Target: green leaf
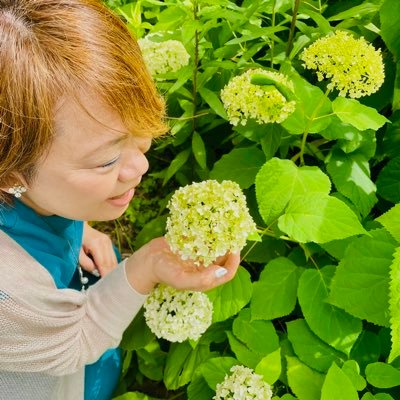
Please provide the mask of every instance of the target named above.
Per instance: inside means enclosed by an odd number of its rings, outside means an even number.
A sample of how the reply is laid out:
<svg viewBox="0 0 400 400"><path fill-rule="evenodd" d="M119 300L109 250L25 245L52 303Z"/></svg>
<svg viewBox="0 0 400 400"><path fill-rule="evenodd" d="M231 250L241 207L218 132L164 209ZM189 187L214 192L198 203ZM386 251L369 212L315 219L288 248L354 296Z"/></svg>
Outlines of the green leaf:
<svg viewBox="0 0 400 400"><path fill-rule="evenodd" d="M389 388L393 387L400 386L400 370L388 364L381 362L377 362L368 365L365 372L367 381L372 385L378 388Z"/></svg>
<svg viewBox="0 0 400 400"><path fill-rule="evenodd" d="M284 256L287 252L287 248L285 244L282 240L263 235L261 242L255 244L253 243L248 243L242 251L243 256L245 261L251 262L264 263L268 262L273 259L280 256ZM247 240L250 240L249 236Z"/></svg>
<svg viewBox="0 0 400 400"><path fill-rule="evenodd" d="M215 390L218 383L221 383L224 379L225 375L229 374L230 368L235 365L239 364L238 360L234 358L230 357L218 357L207 360L200 367L200 372L205 379L208 385L211 389Z"/></svg>
<svg viewBox="0 0 400 400"><path fill-rule="evenodd" d="M286 233L291 238L301 243L313 242L318 243L324 243L348 237L359 234L365 234L366 232L352 210L344 203L338 199L321 193L309 193L304 195L295 197L291 200L286 210L285 214L279 217L278 223L279 229Z"/></svg>
<svg viewBox="0 0 400 400"><path fill-rule="evenodd" d="M299 282L298 295L299 302L305 318L312 331L324 341L336 349L348 355L357 338L362 330L362 324L360 320L346 313L342 310L326 302L329 294L328 290L332 277L335 272L335 267L331 266L327 266L319 270L310 269L305 271L301 277Z"/></svg>
<svg viewBox="0 0 400 400"><path fill-rule="evenodd" d="M396 357L400 356L400 287L400 248L398 247L395 252L393 256L394 258L390 268L389 299L390 325L391 329L391 333L392 345L391 350L388 361L389 363L393 361Z"/></svg>
<svg viewBox="0 0 400 400"><path fill-rule="evenodd" d="M249 302L252 294L252 284L250 279L250 275L244 267L240 267L234 278L230 281L207 292L207 294L213 303L213 322L223 321L236 314Z"/></svg>
<svg viewBox="0 0 400 400"><path fill-rule="evenodd" d="M350 358L356 361L359 365L362 371L365 371L366 366L370 363L376 362L380 357L382 352L381 349L381 345L379 337L374 333L368 330L363 330L353 348L350 354ZM389 351L386 352L389 353Z"/></svg>
<svg viewBox="0 0 400 400"><path fill-rule="evenodd" d="M331 185L328 177L318 167L297 167L291 160L284 160L277 158L272 158L263 165L256 177L256 195L260 213L264 221L268 225L275 221L283 212L290 200L295 196L308 193L316 193L329 194Z"/></svg>
<svg viewBox="0 0 400 400"><path fill-rule="evenodd" d="M150 379L157 381L161 381L163 377L163 372L167 353L166 353L160 349L159 341L155 340L143 348L137 350L137 354L138 366L140 372L145 376Z"/></svg>
<svg viewBox="0 0 400 400"><path fill-rule="evenodd" d="M210 174L210 178L220 181L227 180L231 180L237 182L242 189L247 189L253 184L257 173L265 161L265 156L263 152L256 147L247 147L245 148L238 148L234 149L229 153L222 156L221 159L216 162Z"/></svg>
<svg viewBox="0 0 400 400"><path fill-rule="evenodd" d="M400 19L400 3L396 1L389 0L385 0L382 5L380 9L381 34L382 38L390 51L394 56L396 60L399 60L400 54L400 37L399 33Z"/></svg>
<svg viewBox="0 0 400 400"><path fill-rule="evenodd" d="M324 379L325 376L313 370L302 363L295 357L286 356L287 364L287 373L289 385L294 394L298 397L299 400L321 400L321 391Z"/></svg>
<svg viewBox="0 0 400 400"><path fill-rule="evenodd" d="M192 148L193 154L200 167L206 170L207 168L207 157L205 145L199 133L195 132L194 132L192 136Z"/></svg>
<svg viewBox="0 0 400 400"><path fill-rule="evenodd" d="M373 108L360 104L359 101L338 96L332 103L332 107L335 114L344 122L352 125L361 131L369 129L377 130L390 120L381 115Z"/></svg>
<svg viewBox="0 0 400 400"><path fill-rule="evenodd" d="M377 221L383 225L389 232L397 242L400 242L400 225L398 222L400 219L400 204L397 204L388 211L376 219L376 221Z"/></svg>
<svg viewBox="0 0 400 400"><path fill-rule="evenodd" d="M364 156L356 154L350 156L337 151L332 156L327 166L327 170L333 181L338 191L346 197L350 199L359 210L363 217L367 216L377 201L376 193L376 187L370 178L370 170L368 162Z"/></svg>
<svg viewBox="0 0 400 400"><path fill-rule="evenodd" d="M255 373L260 374L269 385L273 385L279 378L282 370L281 359L281 350L280 348L262 358L255 368Z"/></svg>
<svg viewBox="0 0 400 400"><path fill-rule="evenodd" d="M321 400L335 400L339 399L344 400L357 400L359 399L357 391L348 376L334 363L333 363L326 376L322 389L322 393Z"/></svg>
<svg viewBox="0 0 400 400"><path fill-rule="evenodd" d="M241 341L246 344L249 349L262 355L266 355L276 350L279 346L279 338L271 321L259 320L252 321L251 316L250 309L244 308L234 320L232 330L234 335ZM264 340L260 340L261 337Z"/></svg>
<svg viewBox="0 0 400 400"><path fill-rule="evenodd" d="M388 394L384 393L379 393L375 395L374 395L370 393L365 393L361 399L362 400L394 400L393 397Z"/></svg>
<svg viewBox="0 0 400 400"><path fill-rule="evenodd" d="M127 392L122 395L117 397L113 397L113 400L157 400L153 397L150 397L142 393L138 392Z"/></svg>
<svg viewBox="0 0 400 400"><path fill-rule="evenodd" d="M365 380L360 374L360 369L358 363L354 360L348 360L343 363L343 364L341 368L342 370L348 377L353 384L357 391L361 391L365 389L366 385L366 381Z"/></svg>
<svg viewBox="0 0 400 400"><path fill-rule="evenodd" d="M201 96L216 114L223 118L223 119L228 120L228 118L225 110L222 103L216 93L204 87L197 89Z"/></svg>
<svg viewBox="0 0 400 400"><path fill-rule="evenodd" d="M198 400L211 399L215 393L215 391L209 388L207 384L205 379L201 376L195 376L191 381L187 388L187 396L188 400Z"/></svg>
<svg viewBox="0 0 400 400"><path fill-rule="evenodd" d="M365 236L355 239L349 246L344 259L342 260L337 269L331 285L330 302L343 309L352 315L376 324L384 326L389 326L389 305L388 301L389 283L389 273L396 244L390 234L384 230L376 230L370 232L370 237Z"/></svg>
<svg viewBox="0 0 400 400"><path fill-rule="evenodd" d="M388 162L388 163L381 171L376 182L377 186L378 194L385 199L394 203L400 202L400 157L396 157Z"/></svg>
<svg viewBox="0 0 400 400"><path fill-rule="evenodd" d="M251 350L246 344L241 341L231 332L227 332L228 341L231 349L240 363L245 365L253 369L254 369L262 359L262 355Z"/></svg>
<svg viewBox="0 0 400 400"><path fill-rule="evenodd" d="M303 318L297 320L286 323L288 332L288 338L292 344L296 354L300 360L312 368L322 372L326 372L334 361L340 361L346 356L328 345L312 332Z"/></svg>
<svg viewBox="0 0 400 400"><path fill-rule="evenodd" d="M187 341L182 343L173 343L170 348L167 358L164 373L164 383L167 389L174 390L187 384L191 379L197 366L210 357L209 346L199 345L193 349Z"/></svg>
<svg viewBox="0 0 400 400"><path fill-rule="evenodd" d="M145 320L144 315L143 309L141 309L134 319L125 331L121 342L120 347L125 350L131 350L129 351L137 350L144 347L148 344L155 339L155 335L151 332Z"/></svg>
<svg viewBox="0 0 400 400"><path fill-rule="evenodd" d="M163 184L164 186L172 177L187 161L191 153L191 148L188 148L179 153L171 162L168 168L164 177Z"/></svg>
<svg viewBox="0 0 400 400"><path fill-rule="evenodd" d="M157 217L146 224L139 233L136 237L134 242L134 246L136 249L141 247L147 243L151 240L155 238L164 235L165 231L167 216L161 216Z"/></svg>
<svg viewBox="0 0 400 400"><path fill-rule="evenodd" d="M297 298L297 291L298 281L303 269L296 266L293 262L283 257L279 257L270 261L265 267L260 275L259 281L254 283L253 294L250 305L251 313L253 319L261 319L270 320L288 315L292 312L296 304Z"/></svg>

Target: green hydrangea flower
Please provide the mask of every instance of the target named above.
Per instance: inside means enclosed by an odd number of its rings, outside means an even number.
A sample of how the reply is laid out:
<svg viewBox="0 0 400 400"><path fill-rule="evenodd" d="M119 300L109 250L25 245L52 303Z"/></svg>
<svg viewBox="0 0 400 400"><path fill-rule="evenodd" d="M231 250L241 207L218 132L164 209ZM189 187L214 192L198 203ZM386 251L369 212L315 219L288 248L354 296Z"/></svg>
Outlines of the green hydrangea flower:
<svg viewBox="0 0 400 400"><path fill-rule="evenodd" d="M161 42L155 42L146 37L137 41L141 49L144 60L149 70L152 75L164 74L170 72L175 72L184 66L188 65L190 57L183 44L176 40L168 40Z"/></svg>
<svg viewBox="0 0 400 400"><path fill-rule="evenodd" d="M216 395L212 398L215 400L226 400L230 399L235 400L239 399L248 400L270 400L273 394L270 385L264 381L262 376L255 373L252 369L239 365L235 365L230 369L231 375L226 375L222 383L217 384L216 389Z"/></svg>
<svg viewBox="0 0 400 400"><path fill-rule="evenodd" d="M184 260L189 259L195 261L197 265L203 264L206 266L210 264L218 257L230 252L240 251L244 246L249 234L256 232L256 226L249 213L246 203L246 199L237 183L227 180L220 183L214 180L209 180L198 183L194 183L181 188L176 191L168 203L170 214L167 220L167 232L165 236L172 250Z"/></svg>
<svg viewBox="0 0 400 400"><path fill-rule="evenodd" d="M201 292L189 291L180 291L165 285L158 285L149 295L144 304L144 314L146 322L152 332L159 338L163 338L171 342L182 342L188 339L197 340L205 332L212 322L212 304L207 295Z"/></svg>
<svg viewBox="0 0 400 400"><path fill-rule="evenodd" d="M241 75L232 78L226 86L222 90L220 96L229 119L230 123L235 126L239 124L245 125L248 119L254 119L258 124L269 123L279 123L285 120L295 109L296 104L295 101L288 101L285 97L275 86L271 85L260 86L251 83L251 77L255 74L260 74L273 79L292 90L293 86L287 77L280 73L261 69L253 69L247 71Z"/></svg>
<svg viewBox="0 0 400 400"><path fill-rule="evenodd" d="M332 34L319 39L303 51L301 58L304 62L304 67L308 69L316 70L317 75L319 82L325 78L332 80L328 85L328 89L337 89L340 96L348 96L352 98L357 98L371 94L377 91L383 83L384 79L384 66L380 49L376 49L362 37L357 39L347 32L339 30Z"/></svg>

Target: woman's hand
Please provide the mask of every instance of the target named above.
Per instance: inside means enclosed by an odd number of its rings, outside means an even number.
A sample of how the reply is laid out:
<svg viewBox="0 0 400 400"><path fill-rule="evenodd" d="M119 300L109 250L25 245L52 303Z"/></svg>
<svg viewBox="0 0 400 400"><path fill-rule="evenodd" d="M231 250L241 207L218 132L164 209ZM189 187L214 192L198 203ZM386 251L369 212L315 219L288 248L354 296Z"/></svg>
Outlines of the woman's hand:
<svg viewBox="0 0 400 400"><path fill-rule="evenodd" d="M178 289L182 289L200 291L206 291L226 282L233 278L238 268L240 261L240 253L232 253L220 258L207 267L197 266L192 261L184 261L171 251L165 239L166 238L160 237L149 242L127 259L126 264L127 277L132 287L141 293L146 294L150 292L156 284L163 283Z"/></svg>
<svg viewBox="0 0 400 400"><path fill-rule="evenodd" d="M83 233L82 246L79 257L79 263L83 269L97 276L103 276L109 273L116 267L118 263L111 240L108 235L104 234L93 228L85 221Z"/></svg>

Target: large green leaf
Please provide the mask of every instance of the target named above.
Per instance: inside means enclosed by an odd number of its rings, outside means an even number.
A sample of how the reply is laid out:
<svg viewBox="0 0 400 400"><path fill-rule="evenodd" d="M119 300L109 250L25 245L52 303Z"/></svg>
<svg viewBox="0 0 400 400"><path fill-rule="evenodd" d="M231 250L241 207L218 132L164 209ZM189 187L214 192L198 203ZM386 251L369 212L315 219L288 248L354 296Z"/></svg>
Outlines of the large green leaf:
<svg viewBox="0 0 400 400"><path fill-rule="evenodd" d="M371 363L378 361L382 353L382 348L380 340L377 334L374 333L369 330L364 329L360 335L357 341L353 347L350 354L350 358L356 361L359 365L361 370L365 371L366 366ZM389 353L389 350L386 352ZM390 339L387 340L390 341Z"/></svg>
<svg viewBox="0 0 400 400"><path fill-rule="evenodd" d="M377 362L368 365L365 372L367 381L372 385L378 388L387 388L396 387L400 386L400 370L388 364L381 362Z"/></svg>
<svg viewBox="0 0 400 400"><path fill-rule="evenodd" d="M338 96L332 103L334 113L344 122L352 125L361 131L369 129L377 130L390 120L381 115L373 108L363 105L354 99L350 99Z"/></svg>
<svg viewBox="0 0 400 400"><path fill-rule="evenodd" d="M252 294L252 285L249 273L243 268L240 266L238 272L232 280L207 292L207 294L213 303L213 322L223 321L236 314L249 302Z"/></svg>
<svg viewBox="0 0 400 400"><path fill-rule="evenodd" d="M294 197L290 202L286 210L285 214L279 217L278 223L279 229L286 233L291 238L301 243L313 242L318 243L325 243L334 240L343 239L354 235L366 233L364 229L354 213L345 203L334 197L321 193L308 193L304 195Z"/></svg>
<svg viewBox="0 0 400 400"><path fill-rule="evenodd" d="M281 350L279 347L278 349L262 358L255 368L255 372L261 375L268 384L273 385L279 378L282 370L281 359Z"/></svg>
<svg viewBox="0 0 400 400"><path fill-rule="evenodd" d="M260 354L255 352L248 347L245 343L240 340L231 332L227 332L227 335L231 351L233 352L240 363L249 367L250 368L255 369L259 362L262 360L263 356Z"/></svg>
<svg viewBox="0 0 400 400"><path fill-rule="evenodd" d="M231 180L237 182L243 190L249 187L254 183L257 172L265 162L265 156L263 152L256 147L247 147L245 148L238 148L234 149L229 153L221 157L221 159L216 162L210 174L210 178L220 181L225 180Z"/></svg>
<svg viewBox="0 0 400 400"><path fill-rule="evenodd" d="M211 399L216 392L210 388L207 383L203 376L199 375L200 376L194 376L187 388L187 400L198 400Z"/></svg>
<svg viewBox="0 0 400 400"><path fill-rule="evenodd" d="M254 283L253 294L250 305L251 313L253 319L261 319L270 320L288 315L292 312L296 304L297 296L297 291L298 281L303 269L298 267L291 261L287 258L279 257L269 262L263 270L258 281Z"/></svg>
<svg viewBox="0 0 400 400"><path fill-rule="evenodd" d="M364 390L367 384L366 381L360 373L360 368L358 364L355 360L348 360L343 363L343 364L341 368L342 370L350 379L357 391L361 391Z"/></svg>
<svg viewBox="0 0 400 400"><path fill-rule="evenodd" d="M292 161L273 158L267 161L257 174L256 179L256 195L260 213L264 221L268 225L275 221L283 212L285 208L293 196L309 193L318 193L327 194L330 192L331 184L329 178L318 167L297 167Z"/></svg>
<svg viewBox="0 0 400 400"><path fill-rule="evenodd" d="M278 349L279 345L279 338L271 321L259 320L251 321L251 316L250 309L244 308L235 319L233 323L233 328L232 330L235 336L241 341L246 344L249 349L262 355L266 355Z"/></svg>
<svg viewBox="0 0 400 400"><path fill-rule="evenodd" d="M322 387L322 393L321 400L359 400L358 394L356 389L347 375L334 363L333 363L326 376L324 383Z"/></svg>
<svg viewBox="0 0 400 400"><path fill-rule="evenodd" d="M390 232L394 239L398 242L400 242L400 225L398 221L400 220L400 204L397 204L388 211L376 219L379 222Z"/></svg>
<svg viewBox="0 0 400 400"><path fill-rule="evenodd" d="M289 385L293 392L299 400L321 400L321 390L324 379L324 375L318 373L299 361L296 357L292 357L286 356L287 364L287 374Z"/></svg>
<svg viewBox="0 0 400 400"><path fill-rule="evenodd" d="M388 300L389 286L389 272L392 261L396 243L389 233L383 229L370 232L370 237L366 236L358 238L350 244L345 256L339 265L331 285L330 302L345 310L349 313L357 317L382 326L389 326L389 304Z"/></svg>
<svg viewBox="0 0 400 400"><path fill-rule="evenodd" d="M293 347L296 354L300 360L312 368L322 372L326 372L335 360L339 362L345 358L345 355L339 352L327 344L323 341L311 331L304 319L299 319L287 323L288 337Z"/></svg>
<svg viewBox="0 0 400 400"><path fill-rule="evenodd" d="M363 217L367 216L377 201L375 193L377 188L370 178L370 171L368 161L361 155L355 154L350 156L342 152L336 151L332 156L327 166L327 170L339 192L351 200L358 209Z"/></svg>
<svg viewBox="0 0 400 400"><path fill-rule="evenodd" d="M400 157L397 157L388 162L388 163L381 171L376 182L377 186L378 194L385 199L394 203L400 202Z"/></svg>
<svg viewBox="0 0 400 400"><path fill-rule="evenodd" d="M239 364L235 358L231 357L215 357L217 358L212 358L204 362L200 367L200 372L205 379L208 385L211 389L215 390L217 384L223 382L225 375L229 374L230 368L235 365Z"/></svg>
<svg viewBox="0 0 400 400"><path fill-rule="evenodd" d="M331 266L327 266L319 270L310 269L304 272L301 277L299 283L298 294L299 302L303 312L305 319L312 331L324 341L336 349L348 355L356 340L362 330L362 324L360 320L348 314L342 310L326 302L329 294L328 290L332 277L335 272L335 267Z"/></svg>
<svg viewBox="0 0 400 400"><path fill-rule="evenodd" d="M399 60L400 54L400 29L399 31L400 23L400 2L391 0L385 0L382 5L380 9L381 34L382 38L391 52L394 56L396 60Z"/></svg>
<svg viewBox="0 0 400 400"><path fill-rule="evenodd" d="M395 252L393 262L390 268L390 281L389 285L390 289L389 298L389 304L392 345L391 351L389 357L389 362L392 362L396 357L400 356L400 306L399 308L400 300L400 248L398 247Z"/></svg>

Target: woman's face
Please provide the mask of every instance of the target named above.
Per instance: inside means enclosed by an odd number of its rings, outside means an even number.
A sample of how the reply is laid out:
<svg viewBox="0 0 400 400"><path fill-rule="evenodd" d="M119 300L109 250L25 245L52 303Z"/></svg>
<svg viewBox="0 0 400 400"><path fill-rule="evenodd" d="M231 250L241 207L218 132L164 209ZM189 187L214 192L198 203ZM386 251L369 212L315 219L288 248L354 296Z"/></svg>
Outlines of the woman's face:
<svg viewBox="0 0 400 400"><path fill-rule="evenodd" d="M87 112L76 102L70 99L63 101L58 108L55 118L56 136L46 157L38 164L36 176L20 200L42 215L57 215L76 220L110 220L119 217L127 208L137 186L148 169L148 162L145 155L151 144L151 138L135 137L126 133L126 129L117 113L94 97L82 97L80 100Z"/></svg>

